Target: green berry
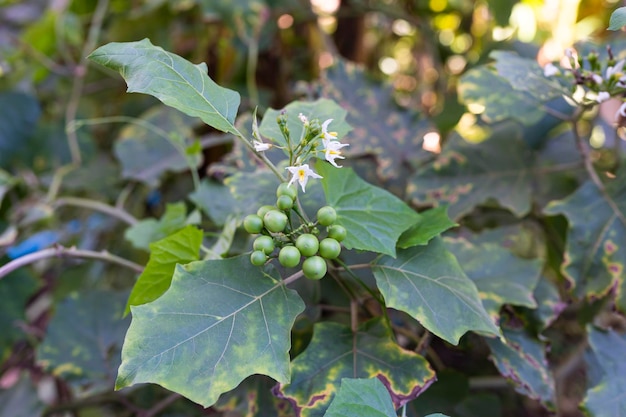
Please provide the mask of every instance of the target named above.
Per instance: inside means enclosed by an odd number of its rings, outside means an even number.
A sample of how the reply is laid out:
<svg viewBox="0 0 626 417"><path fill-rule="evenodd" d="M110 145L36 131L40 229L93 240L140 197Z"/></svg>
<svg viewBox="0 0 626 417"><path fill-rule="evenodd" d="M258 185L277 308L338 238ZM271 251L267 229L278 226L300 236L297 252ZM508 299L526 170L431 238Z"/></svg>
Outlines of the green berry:
<svg viewBox="0 0 626 417"><path fill-rule="evenodd" d="M257 214L259 217L263 218L266 213L271 210L275 210L276 208L276 207L269 205L266 205L262 206L258 209Z"/></svg>
<svg viewBox="0 0 626 417"><path fill-rule="evenodd" d="M263 251L259 250L254 250L256 251L253 251L250 257L250 260L253 265L258 266L263 266L265 263L267 259L267 255Z"/></svg>
<svg viewBox="0 0 626 417"><path fill-rule="evenodd" d="M329 226L333 224L336 220L337 216L336 212L334 208L330 206L324 206L318 210L317 215L317 219L319 223L323 226Z"/></svg>
<svg viewBox="0 0 626 417"><path fill-rule="evenodd" d="M268 236L260 236L256 238L253 244L253 249L256 251L261 251L268 255L272 253L274 249L274 242L272 238Z"/></svg>
<svg viewBox="0 0 626 417"><path fill-rule="evenodd" d="M297 196L297 188L291 186L286 183L281 183L277 189L276 193L277 197L283 196L284 195L289 196L294 201Z"/></svg>
<svg viewBox="0 0 626 417"><path fill-rule="evenodd" d="M243 222L244 228L247 232L251 234L255 234L260 233L263 228L263 221L261 217L255 214L252 214L245 217Z"/></svg>
<svg viewBox="0 0 626 417"><path fill-rule="evenodd" d="M328 228L328 237L336 240L339 242L343 241L346 237L347 235L347 231L343 226L339 225L333 225Z"/></svg>
<svg viewBox="0 0 626 417"><path fill-rule="evenodd" d="M319 241L317 237L311 234L301 234L297 239L295 245L300 251L302 255L307 257L315 255L317 253L319 246Z"/></svg>
<svg viewBox="0 0 626 417"><path fill-rule="evenodd" d="M332 238L325 238L320 242L319 247L319 252L322 257L328 259L336 259L339 255L341 251L341 246L338 241Z"/></svg>
<svg viewBox="0 0 626 417"><path fill-rule="evenodd" d="M310 279L318 280L324 277L327 271L327 266L325 260L319 256L313 256L308 258L303 262L302 269L305 276Z"/></svg>
<svg viewBox="0 0 626 417"><path fill-rule="evenodd" d="M277 233L284 231L288 220L287 216L283 213L277 210L270 210L264 215L263 220L265 227L271 232Z"/></svg>
<svg viewBox="0 0 626 417"><path fill-rule="evenodd" d="M296 247L292 246L285 246L279 251L278 259L281 265L287 268L295 267L299 264L301 256L300 251Z"/></svg>
<svg viewBox="0 0 626 417"><path fill-rule="evenodd" d="M293 206L294 201L293 200L290 196L284 195L280 195L277 200L276 205L279 209L285 211L289 211Z"/></svg>

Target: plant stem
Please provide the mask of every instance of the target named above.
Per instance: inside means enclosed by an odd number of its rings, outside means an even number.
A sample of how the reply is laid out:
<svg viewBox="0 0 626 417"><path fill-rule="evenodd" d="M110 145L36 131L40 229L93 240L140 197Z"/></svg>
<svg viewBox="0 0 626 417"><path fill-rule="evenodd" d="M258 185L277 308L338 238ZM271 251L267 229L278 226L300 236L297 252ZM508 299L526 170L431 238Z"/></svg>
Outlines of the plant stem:
<svg viewBox="0 0 626 417"><path fill-rule="evenodd" d="M72 206L86 208L104 213L121 220L130 225L137 224L138 220L123 209L100 202L94 200L76 197L63 197L58 199L52 204L55 209L62 206Z"/></svg>
<svg viewBox="0 0 626 417"><path fill-rule="evenodd" d="M77 134L75 130L70 129L71 123L75 120L77 113L87 70L87 56L94 49L100 34L103 22L108 6L109 0L98 0L92 19L86 42L83 46L79 63L75 69L74 74L74 79L70 96L65 112L66 132L68 143L73 164L77 166L81 164L82 160Z"/></svg>
<svg viewBox="0 0 626 417"><path fill-rule="evenodd" d="M578 124L575 119L572 123L572 131L575 138L579 153L582 155L585 168L591 180L596 186L607 203L611 208L617 218L619 218L623 225L626 226L626 218L611 196L607 192L605 187L594 168L588 146L585 142L583 137L578 133Z"/></svg>
<svg viewBox="0 0 626 417"><path fill-rule="evenodd" d="M258 40L256 37L248 38L248 56L246 74L246 80L251 107L256 107L259 103L259 98L256 80L256 73L258 61Z"/></svg>
<svg viewBox="0 0 626 417"><path fill-rule="evenodd" d="M13 260L0 268L0 279L17 269L40 260L57 257L60 258L80 258L100 260L120 265L139 273L143 272L143 267L140 265L128 260L112 254L107 251L101 251L99 252L87 250L83 250L72 247L67 248L57 244L56 246L38 251Z"/></svg>

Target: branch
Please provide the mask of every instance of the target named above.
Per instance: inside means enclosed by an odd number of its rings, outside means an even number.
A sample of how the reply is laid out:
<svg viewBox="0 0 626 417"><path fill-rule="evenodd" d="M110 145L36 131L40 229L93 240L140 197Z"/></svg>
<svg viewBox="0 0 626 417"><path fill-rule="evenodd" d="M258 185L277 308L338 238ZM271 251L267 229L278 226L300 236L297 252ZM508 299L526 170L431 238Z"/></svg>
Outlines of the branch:
<svg viewBox="0 0 626 417"><path fill-rule="evenodd" d="M0 279L17 269L43 259L54 258L80 258L100 260L120 265L139 273L143 272L143 267L140 265L128 260L112 254L107 251L102 251L98 252L89 250L83 250L72 247L67 248L60 245L55 245L54 247L41 250L18 258L0 267Z"/></svg>
<svg viewBox="0 0 626 417"><path fill-rule="evenodd" d="M75 71L71 94L66 108L65 117L67 138L73 164L80 165L82 159L76 131L69 128L71 123L75 120L77 113L82 92L84 81L87 71L87 55L94 49L100 34L105 14L108 7L109 0L98 0L94 13L92 17L91 24L87 39L83 47L80 61Z"/></svg>
<svg viewBox="0 0 626 417"><path fill-rule="evenodd" d="M54 208L65 206L72 206L86 208L104 213L121 220L130 225L135 225L139 221L123 209L100 202L94 200L76 197L63 197L58 199L52 204Z"/></svg>

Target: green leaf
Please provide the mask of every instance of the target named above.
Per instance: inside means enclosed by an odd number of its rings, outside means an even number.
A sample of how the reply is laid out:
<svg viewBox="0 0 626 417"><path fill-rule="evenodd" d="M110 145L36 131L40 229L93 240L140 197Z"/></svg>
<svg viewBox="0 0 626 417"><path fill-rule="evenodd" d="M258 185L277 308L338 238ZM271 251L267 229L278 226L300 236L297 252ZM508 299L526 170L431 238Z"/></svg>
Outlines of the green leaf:
<svg viewBox="0 0 626 417"><path fill-rule="evenodd" d="M458 226L458 224L450 220L447 213L448 207L444 205L419 213L417 222L403 233L398 240L398 247L404 249L418 245L426 245L433 238L439 235L445 231L453 227Z"/></svg>
<svg viewBox="0 0 626 417"><path fill-rule="evenodd" d="M621 170L613 180L606 184L606 197L595 184L589 181L582 185L575 193L561 201L555 201L543 211L548 215L564 214L569 222L564 262L561 267L563 273L574 287L574 293L579 297L601 297L616 287L616 302L619 309L626 312L626 283L624 277L624 267L626 263L626 195L626 170Z"/></svg>
<svg viewBox="0 0 626 417"><path fill-rule="evenodd" d="M323 186L327 204L334 207L337 213L337 223L345 227L349 233L342 243L346 248L372 251L395 257L396 253L395 247L399 237L405 230L416 222L418 218L418 214L399 199L385 190L367 183L357 176L351 168L336 169L324 161L318 161L316 168L318 173L324 177L320 180Z"/></svg>
<svg viewBox="0 0 626 417"><path fill-rule="evenodd" d="M466 275L455 258L446 248L440 239L434 239L426 246L420 246L398 251L397 260L385 255L373 265L373 271L379 289L384 297L387 306L406 312L434 334L455 345L459 342L460 337L468 331L475 331L490 335L499 335L498 329L482 305L476 286Z"/></svg>
<svg viewBox="0 0 626 417"><path fill-rule="evenodd" d="M528 336L526 332L503 328L504 341L497 339L484 339L491 350L491 358L501 374L512 381L516 385L516 390L524 395L541 402L550 409L554 409L554 380L546 360L546 345Z"/></svg>
<svg viewBox="0 0 626 417"><path fill-rule="evenodd" d="M406 195L417 205L449 204L449 212L452 219L458 219L472 210L478 205L494 200L521 218L530 211L533 188L533 155L522 139L508 128L495 130L490 139L477 144L467 142L457 135L451 137L442 152L433 163L419 170L410 178ZM547 181L545 173L542 181Z"/></svg>
<svg viewBox="0 0 626 417"><path fill-rule="evenodd" d="M227 256L233 242L237 228L240 222L235 215L231 215L225 222L222 232L219 234L217 239L208 250L208 252L203 259L219 259Z"/></svg>
<svg viewBox="0 0 626 417"><path fill-rule="evenodd" d="M240 97L237 92L218 86L207 74L207 67L205 63L194 65L179 56L152 45L148 38L138 42L110 43L97 49L88 56L90 60L121 73L128 85L128 92L137 92L152 95L167 105L177 109L190 116L199 117L207 124L221 131L237 134L237 131L233 125L240 102Z"/></svg>
<svg viewBox="0 0 626 417"><path fill-rule="evenodd" d="M250 263L248 254L233 258L193 262L176 268L170 288L158 299L151 303L131 308L133 319L125 339L116 385L118 389L134 384L148 382L156 383L206 407L215 403L220 395L232 389L248 376L255 374L267 375L282 383L290 381L289 351L290 345L290 330L297 315L304 310L304 305L298 294Z"/></svg>
<svg viewBox="0 0 626 417"><path fill-rule="evenodd" d="M182 172L188 170L190 164L182 151L192 143L193 132L192 128L196 119L187 116L171 108L159 105L151 108L139 117L138 124L129 124L123 128L116 141L114 149L115 154L122 166L122 178L132 179L144 183L153 188L157 187L166 172ZM202 161L199 159L190 161L196 166ZM157 128L161 135L154 134ZM149 124L151 128L147 128L144 124Z"/></svg>
<svg viewBox="0 0 626 417"><path fill-rule="evenodd" d="M494 123L509 119L514 119L526 124L532 124L537 122L543 117L545 113L531 95L522 91L511 90L511 85L504 79L485 66L471 69L461 76L458 87L459 101L469 107L476 106L485 110L481 113L481 118L488 123Z"/></svg>
<svg viewBox="0 0 626 417"><path fill-rule="evenodd" d="M590 412L593 417L610 417L626 415L626 398L624 394L626 390L626 363L624 359L626 352L626 336L611 330L605 332L589 326L588 330L590 346L601 368L604 372L604 376L600 383L587 391L587 395L583 402L583 406Z"/></svg>
<svg viewBox="0 0 626 417"><path fill-rule="evenodd" d="M41 416L45 408L45 404L41 402L38 396L37 390L29 379L25 374L20 377L19 381L9 388L0 390L0 403L3 407L0 407L0 417L26 417Z"/></svg>
<svg viewBox="0 0 626 417"><path fill-rule="evenodd" d="M26 309L29 299L35 292L39 286L38 281L24 269L20 269L0 279L0 313L0 323L2 323L2 330L0 333L0 364L6 353L11 352L13 343L26 336L19 324L26 321Z"/></svg>
<svg viewBox="0 0 626 417"><path fill-rule="evenodd" d="M348 133L352 128L349 124L344 121L348 112L332 100L326 99L319 99L313 102L296 101L289 104L284 108L287 119L287 124L290 134L291 146L299 144L304 132L304 127L302 122L298 117L300 113L312 120L316 118L320 120L320 124L329 119L334 119L328 127L330 131L337 132L337 138L340 139ZM281 132L276 120L283 110L268 109L264 115L259 128L262 136L269 138L280 146L287 147L287 143Z"/></svg>
<svg viewBox="0 0 626 417"><path fill-rule="evenodd" d="M150 257L147 265L135 284L128 299L125 314L130 313L130 306L145 304L155 300L161 296L169 287L177 264L186 264L199 259L199 252L203 237L203 232L194 226L188 226L183 229L160 240L150 244Z"/></svg>
<svg viewBox="0 0 626 417"><path fill-rule="evenodd" d="M362 324L355 334L350 328L333 322L315 323L313 338L305 351L292 362L292 379L290 384L281 383L276 390L276 394L291 401L298 417L321 417L329 406L339 387L342 378L377 378L381 380L390 394L395 408L399 407L415 398L434 381L435 375L425 359L414 352L402 349L394 342L391 331L379 317Z"/></svg>
<svg viewBox="0 0 626 417"><path fill-rule="evenodd" d="M189 199L200 209L217 225L224 225L232 214L237 202L233 197L229 188L214 181L203 179L198 188L189 195Z"/></svg>
<svg viewBox="0 0 626 417"><path fill-rule="evenodd" d="M606 29L609 30L615 31L619 30L626 25L626 7L620 7L612 12L609 22L609 27Z"/></svg>
<svg viewBox="0 0 626 417"><path fill-rule="evenodd" d="M268 169L260 169L254 172L240 172L229 177L225 180L225 184L229 187L232 197L236 200L236 205L230 210L242 215L255 213L261 205L274 205L276 202L276 190L280 182L276 176Z"/></svg>
<svg viewBox="0 0 626 417"><path fill-rule="evenodd" d="M120 364L119 358L123 339L130 321L121 317L127 294L98 291L88 291L69 297L59 304L49 325L43 343L37 347L37 362L47 371L70 382L77 388L90 391L111 389L115 378L115 370Z"/></svg>
<svg viewBox="0 0 626 417"><path fill-rule="evenodd" d="M125 232L125 238L131 242L135 248L148 250L151 243L170 235L186 226L189 222L190 218L187 217L187 211L184 203L181 202L177 203L167 204L165 212L160 220L152 219L145 219L128 228Z"/></svg>
<svg viewBox="0 0 626 417"><path fill-rule="evenodd" d="M549 78L544 76L543 70L538 64L536 59L522 58L515 52L500 50L490 52L490 57L496 60L494 65L500 77L502 77L517 91L527 93L538 103L537 107L541 108L540 104L570 94L569 89L559 84L556 78Z"/></svg>
<svg viewBox="0 0 626 417"><path fill-rule="evenodd" d="M322 94L340 104L348 112L347 121L354 129L344 142L351 144L345 153L351 156L370 154L375 155L378 164L377 173L381 179L397 178L401 172L401 167L407 163L412 163L429 158L432 154L423 149L423 136L434 129L429 121L416 112L398 107L394 100L395 91L391 85L377 83L370 80L362 69L351 63L340 61L326 71L322 86Z"/></svg>
<svg viewBox="0 0 626 417"><path fill-rule="evenodd" d="M391 400L389 393L381 381L377 378L363 379L343 378L339 389L323 417L390 417L395 416L395 409Z"/></svg>
<svg viewBox="0 0 626 417"><path fill-rule="evenodd" d="M537 304L533 296L533 292L541 275L543 263L540 259L524 259L516 256L508 250L495 243L473 244L471 239L459 238L445 238L444 241L446 246L454 255L467 275L475 284L486 309L495 320L499 319L500 308L505 304L515 305L536 308Z"/></svg>

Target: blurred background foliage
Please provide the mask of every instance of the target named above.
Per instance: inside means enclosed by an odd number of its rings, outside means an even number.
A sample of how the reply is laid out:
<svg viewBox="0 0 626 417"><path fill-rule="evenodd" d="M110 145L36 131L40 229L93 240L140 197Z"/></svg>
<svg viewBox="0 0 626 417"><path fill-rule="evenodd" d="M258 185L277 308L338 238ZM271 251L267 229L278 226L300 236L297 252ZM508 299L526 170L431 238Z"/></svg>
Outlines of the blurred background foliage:
<svg viewBox="0 0 626 417"><path fill-rule="evenodd" d="M134 152L147 151L124 143L130 124L119 116L158 119L167 128L185 130L183 142L190 150L197 141L202 150L194 162L200 177L221 180L233 169L247 169L248 160L232 161L242 151L207 128L175 115L155 114L153 97L125 93L126 86L119 75L87 62L85 57L100 44L150 39L152 43L196 63L206 62L213 81L242 93L242 114L258 105L260 114L299 98L314 98L337 82L334 64L349 62L363 67L380 101L366 104L383 111L391 105L407 117L428 120L428 124L418 124L424 150L437 154L455 129L470 139L485 107L461 105L457 95L458 79L469 70L488 61L492 50L512 50L542 64L563 59L564 49L589 38L602 41L615 34L605 30L611 12L621 4L618 0L75 0L0 0L0 256L0 262L60 242L86 248L114 248L117 254L145 263L148 255L123 240L124 226L109 218L73 207L70 200L58 204L57 195L71 194L109 202L140 217L161 217L168 202L183 200L194 188L189 177L164 173L183 171L186 162L178 160L144 181L128 173ZM268 415L243 413L242 405L222 404L206 411L156 387L132 389L119 395L110 391L112 374L105 371L75 379L67 378L63 370L47 368L35 358L35 348L43 338L55 311L62 313L73 305L65 297L80 288L107 290L106 295L95 299L119 300L118 291L127 291L135 278L131 272L115 266L69 261L61 265L14 273L1 282L0 295L11 302L0 311L10 329L0 337L0 416L65 415L98 416ZM446 411L457 416L549 416L535 401L517 395L497 377L468 378L473 375L496 373L479 347L469 359L459 352L477 348L471 335L458 348L432 343L444 360L467 375L451 371L439 375L444 384L419 398L419 410ZM381 184L402 195L413 166L386 173L365 158L351 163L370 182ZM562 415L577 415L584 383L568 386L572 400L561 402ZM601 308L590 302L570 320L593 315ZM550 221L557 239L563 238L565 223L559 216ZM393 164L400 164L403 148L390 157ZM484 220L472 218L477 229L498 216ZM156 160L170 156L171 149L155 156ZM396 103L385 102L387 90ZM365 121L354 129L372 127ZM88 310L83 299L76 308ZM34 395L31 380L37 384L38 394ZM483 390L473 397L468 390Z"/></svg>

